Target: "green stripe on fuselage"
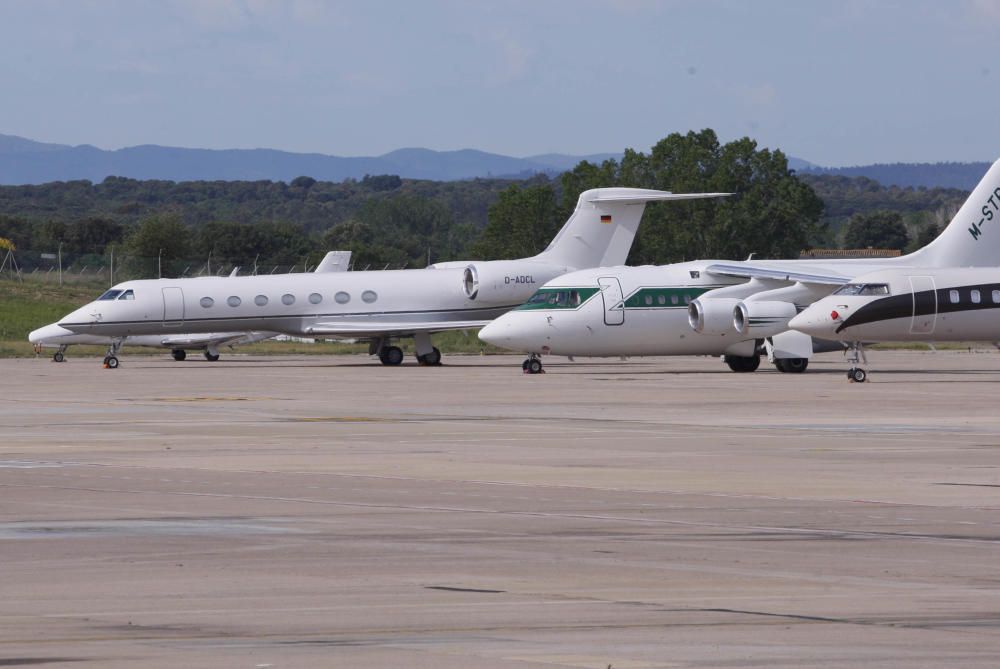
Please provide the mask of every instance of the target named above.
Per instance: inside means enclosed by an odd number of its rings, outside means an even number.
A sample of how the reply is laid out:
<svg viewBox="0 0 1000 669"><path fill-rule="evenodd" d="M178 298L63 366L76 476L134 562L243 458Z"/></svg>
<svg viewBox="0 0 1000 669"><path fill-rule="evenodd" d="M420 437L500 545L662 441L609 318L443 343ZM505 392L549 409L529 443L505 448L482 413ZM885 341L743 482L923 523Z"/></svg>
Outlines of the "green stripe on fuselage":
<svg viewBox="0 0 1000 669"><path fill-rule="evenodd" d="M624 303L625 309L653 309L676 308L686 308L689 303L704 293L716 287L699 287L691 286L689 287L647 287L641 288L634 292L625 299Z"/></svg>

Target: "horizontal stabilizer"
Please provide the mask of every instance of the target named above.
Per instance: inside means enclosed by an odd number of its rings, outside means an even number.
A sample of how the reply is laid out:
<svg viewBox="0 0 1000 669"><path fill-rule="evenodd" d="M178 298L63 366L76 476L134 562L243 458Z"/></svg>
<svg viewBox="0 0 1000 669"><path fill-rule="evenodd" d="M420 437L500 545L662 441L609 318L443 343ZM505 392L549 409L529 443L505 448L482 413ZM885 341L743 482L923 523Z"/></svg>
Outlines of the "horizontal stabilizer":
<svg viewBox="0 0 1000 669"><path fill-rule="evenodd" d="M597 189L598 196L586 199L590 202L643 203L661 201L675 201L727 197L733 193L673 193L666 191L639 189L620 189L627 192L616 193L614 189Z"/></svg>

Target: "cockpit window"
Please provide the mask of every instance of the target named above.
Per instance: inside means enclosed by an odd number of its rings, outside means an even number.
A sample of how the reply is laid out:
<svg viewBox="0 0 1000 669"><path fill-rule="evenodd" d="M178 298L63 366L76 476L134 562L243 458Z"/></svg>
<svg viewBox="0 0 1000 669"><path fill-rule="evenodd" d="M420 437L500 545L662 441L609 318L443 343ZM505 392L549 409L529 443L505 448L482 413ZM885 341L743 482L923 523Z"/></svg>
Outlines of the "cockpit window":
<svg viewBox="0 0 1000 669"><path fill-rule="evenodd" d="M600 291L597 287L591 288L541 288L525 303L517 308L522 310L543 309L572 309L578 307Z"/></svg>
<svg viewBox="0 0 1000 669"><path fill-rule="evenodd" d="M133 290L129 289L121 293L121 295L116 299L121 300L134 300L135 298Z"/></svg>
<svg viewBox="0 0 1000 669"><path fill-rule="evenodd" d="M835 295L850 295L873 296L885 296L890 295L888 284L872 283L850 283L844 285L833 293Z"/></svg>
<svg viewBox="0 0 1000 669"><path fill-rule="evenodd" d="M122 292L120 289L110 289L99 297L98 300L113 300L117 298Z"/></svg>

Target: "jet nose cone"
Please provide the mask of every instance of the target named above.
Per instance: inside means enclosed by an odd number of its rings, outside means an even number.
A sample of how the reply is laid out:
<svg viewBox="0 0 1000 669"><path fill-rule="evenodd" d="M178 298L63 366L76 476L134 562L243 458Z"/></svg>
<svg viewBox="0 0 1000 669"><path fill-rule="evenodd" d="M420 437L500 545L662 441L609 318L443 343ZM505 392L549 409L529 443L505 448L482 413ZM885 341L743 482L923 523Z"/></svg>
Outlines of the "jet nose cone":
<svg viewBox="0 0 1000 669"><path fill-rule="evenodd" d="M825 320L820 317L820 311L816 309L815 305L798 314L791 319L788 324L789 328L815 337L829 336L836 327L836 323L828 316Z"/></svg>
<svg viewBox="0 0 1000 669"><path fill-rule="evenodd" d="M72 332L61 327L57 324L50 324L30 332L28 338L30 343L37 344L62 336L74 334Z"/></svg>
<svg viewBox="0 0 1000 669"><path fill-rule="evenodd" d="M479 335L480 340L486 343L502 347L504 344L504 333L509 330L509 322L504 322L505 317L501 317L488 324L480 330Z"/></svg>

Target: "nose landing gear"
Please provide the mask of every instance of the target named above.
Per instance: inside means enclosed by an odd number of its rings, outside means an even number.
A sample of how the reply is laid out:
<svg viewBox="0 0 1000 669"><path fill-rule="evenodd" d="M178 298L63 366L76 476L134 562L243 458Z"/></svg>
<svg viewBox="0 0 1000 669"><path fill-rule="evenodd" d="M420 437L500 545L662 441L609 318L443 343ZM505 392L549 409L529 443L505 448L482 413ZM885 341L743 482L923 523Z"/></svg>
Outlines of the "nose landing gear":
<svg viewBox="0 0 1000 669"><path fill-rule="evenodd" d="M845 351L846 360L851 364L851 368L847 372L847 377L850 382L862 383L867 380L867 373L865 369L857 366L859 362L863 362L864 365L868 365L862 342L852 342Z"/></svg>
<svg viewBox="0 0 1000 669"><path fill-rule="evenodd" d="M522 369L525 374L540 374L545 373L539 355L535 353L531 353L527 359L522 364Z"/></svg>
<svg viewBox="0 0 1000 669"><path fill-rule="evenodd" d="M104 368L109 369L117 369L119 366L119 360L117 356L124 341L124 338L116 338L118 339L113 339L109 347L107 354L104 358L103 363Z"/></svg>

